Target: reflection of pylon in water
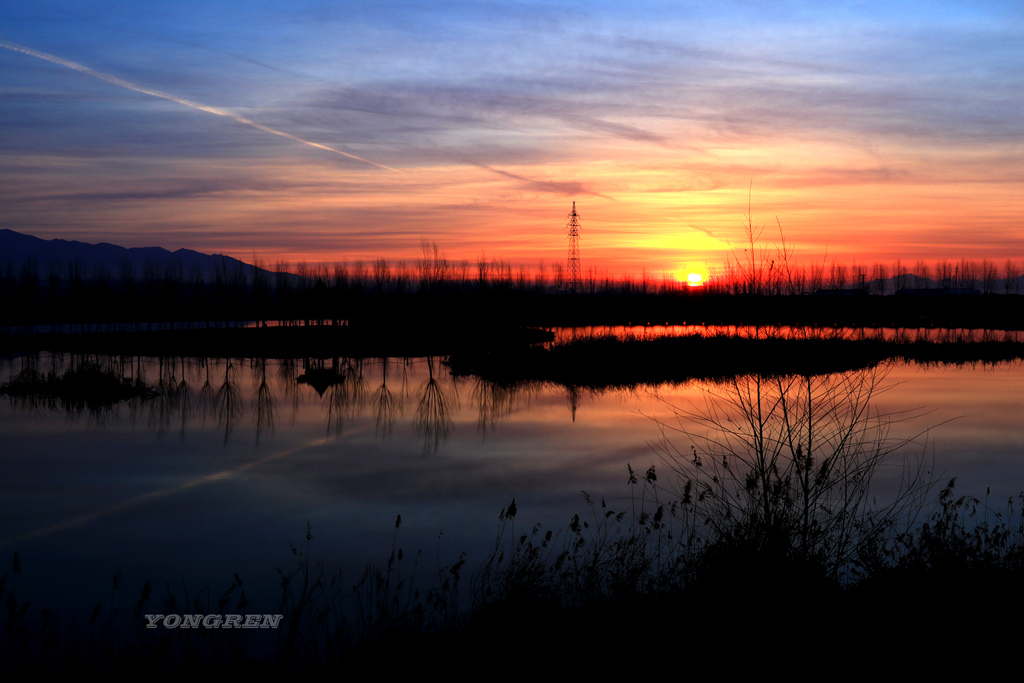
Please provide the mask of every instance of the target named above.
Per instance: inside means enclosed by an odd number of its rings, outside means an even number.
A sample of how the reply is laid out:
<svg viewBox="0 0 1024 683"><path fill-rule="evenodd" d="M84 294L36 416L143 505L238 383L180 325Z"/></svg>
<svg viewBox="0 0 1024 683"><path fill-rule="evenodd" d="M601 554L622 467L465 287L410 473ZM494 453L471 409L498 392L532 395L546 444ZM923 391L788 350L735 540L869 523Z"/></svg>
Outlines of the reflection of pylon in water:
<svg viewBox="0 0 1024 683"><path fill-rule="evenodd" d="M567 397L571 411L572 418L572 422L575 422L576 413L579 406L580 392L578 388L574 386L567 387Z"/></svg>
<svg viewBox="0 0 1024 683"><path fill-rule="evenodd" d="M568 258L566 289L571 292L575 293L581 290L581 278L580 261L579 238L580 224L574 201L571 213L567 217L568 238L570 242Z"/></svg>

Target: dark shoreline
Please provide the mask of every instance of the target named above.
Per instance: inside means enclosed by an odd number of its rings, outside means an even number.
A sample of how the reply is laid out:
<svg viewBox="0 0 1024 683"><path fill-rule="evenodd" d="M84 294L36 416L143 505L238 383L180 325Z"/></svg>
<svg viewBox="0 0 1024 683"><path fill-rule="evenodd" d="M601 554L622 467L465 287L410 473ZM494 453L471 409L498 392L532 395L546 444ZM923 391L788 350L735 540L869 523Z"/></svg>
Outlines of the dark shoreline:
<svg viewBox="0 0 1024 683"><path fill-rule="evenodd" d="M694 324L775 325L834 327L927 327L1024 330L1024 295L961 293L941 289L891 295L869 295L858 289L798 295L753 295L682 291L658 293L623 292L561 293L531 289L457 289L395 293L330 289L321 283L310 289L276 294L246 291L176 292L149 296L117 296L110 293L62 297L14 296L0 301L0 327L58 323L73 324L243 320L274 321L346 320L357 326L373 327L402 325L471 328L475 326L560 327L593 325Z"/></svg>
<svg viewBox="0 0 1024 683"><path fill-rule="evenodd" d="M529 381L547 381L568 386L597 389L694 380L720 379L745 375L817 375L843 372L871 367L887 361L954 364L1007 362L1024 358L1024 343L1004 341L944 342L829 339L801 339L686 336L654 338L650 340L598 338L541 348L521 348L504 351L469 352L451 355L450 364L454 375L473 375L501 384Z"/></svg>
<svg viewBox="0 0 1024 683"><path fill-rule="evenodd" d="M889 361L925 363L995 363L1024 359L1024 343L1013 341L908 341L904 339L852 339L824 336L811 338L718 336L655 337L651 339L592 337L556 344L552 332L535 328L380 327L372 328L341 325L298 326L89 332L11 333L0 336L0 353L12 355L45 351L120 356L292 359L446 357L454 375L473 375L501 384L542 380L574 387L599 388L723 378L749 374L774 375L815 375L861 369Z"/></svg>

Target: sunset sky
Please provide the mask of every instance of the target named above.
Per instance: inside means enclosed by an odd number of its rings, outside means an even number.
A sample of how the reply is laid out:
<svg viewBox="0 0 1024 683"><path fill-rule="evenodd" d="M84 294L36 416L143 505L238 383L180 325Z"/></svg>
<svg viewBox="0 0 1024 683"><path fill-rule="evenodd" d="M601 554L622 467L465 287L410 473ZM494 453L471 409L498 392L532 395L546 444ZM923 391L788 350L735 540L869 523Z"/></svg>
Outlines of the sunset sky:
<svg viewBox="0 0 1024 683"><path fill-rule="evenodd" d="M567 246L565 222L574 200L582 217L582 264L612 273L703 271L742 251L749 189L754 221L774 240L780 222L799 259L861 261L1024 258L1024 5L1020 2L444 2L146 2L9 0L0 11L0 226L40 237L197 250L249 258L321 261L418 258L424 238L455 259L495 258L529 266L565 262Z"/></svg>

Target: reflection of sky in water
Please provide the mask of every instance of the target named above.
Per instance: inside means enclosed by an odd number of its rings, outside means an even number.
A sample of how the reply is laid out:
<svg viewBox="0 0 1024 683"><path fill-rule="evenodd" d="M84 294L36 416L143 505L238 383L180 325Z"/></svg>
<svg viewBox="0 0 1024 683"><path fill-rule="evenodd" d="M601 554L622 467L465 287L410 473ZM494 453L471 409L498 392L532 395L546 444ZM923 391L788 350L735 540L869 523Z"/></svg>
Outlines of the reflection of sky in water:
<svg viewBox="0 0 1024 683"><path fill-rule="evenodd" d="M439 361L389 361L385 374L381 361L326 363L321 373L323 396L312 386L294 382L306 370L276 360L266 363L210 361L208 368L190 361L128 363L131 372L174 389L161 398L120 407L100 418L3 402L0 554L21 553L27 597L33 587L63 606L110 601L110 578L120 569L127 603L145 580L222 591L237 570L250 597L274 596L275 569L289 564L288 541L301 541L308 521L313 523L314 551L354 583L367 561L387 561L396 514L404 519L398 542L408 551L424 548L423 576L467 550L471 567L482 560L497 527L497 513L515 497L522 530L537 521L557 530L584 508L581 489L608 500L611 507L628 507L625 463L642 473L659 459L648 443L660 435L650 416L669 418L669 405L685 406L702 396L699 384L578 395L574 421L567 390L547 384L500 390L470 378L453 381ZM994 367L894 367L888 379L895 385L875 403L881 411L931 409L929 416L893 429L907 437L929 425L956 419L932 430L929 448L943 477L960 476L960 492L982 494L988 485L998 502L1024 488L1019 417L1024 397L1024 369L1019 364ZM4 375L19 371L23 360L8 361ZM40 370L58 361L40 358Z"/></svg>
<svg viewBox="0 0 1024 683"><path fill-rule="evenodd" d="M886 328L815 327L778 325L721 325L694 323L679 325L661 324L648 322L611 326L589 326L553 328L554 342L563 343L582 338L608 336L646 340L668 337L692 336L713 337L722 336L748 338L821 339L879 340L909 342L923 341L947 343L981 341L1000 341L1019 342L1024 340L1024 334L1018 330L927 328Z"/></svg>

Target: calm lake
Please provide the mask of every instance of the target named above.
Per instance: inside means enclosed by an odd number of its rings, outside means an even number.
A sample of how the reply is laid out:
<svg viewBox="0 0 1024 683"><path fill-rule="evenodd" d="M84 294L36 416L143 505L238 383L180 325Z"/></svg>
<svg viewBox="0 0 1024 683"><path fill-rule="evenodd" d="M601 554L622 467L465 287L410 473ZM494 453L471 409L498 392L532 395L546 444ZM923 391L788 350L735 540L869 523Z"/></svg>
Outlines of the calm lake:
<svg viewBox="0 0 1024 683"><path fill-rule="evenodd" d="M169 592L193 597L207 588L215 600L238 572L256 612L275 612L280 595L276 569L294 566L288 542L303 543L309 523L313 534L310 554L354 585L369 561L383 566L391 552L397 515L403 519L396 539L408 559L421 549L418 572L426 577L466 553L469 568L480 564L494 545L499 513L515 498L517 534L538 522L558 533L575 513L589 514L581 490L617 509L630 508L627 463L641 474L655 464L662 484L671 485L670 471L653 445L663 437L658 422L677 427L673 406L683 411L704 405L706 392L724 388L700 382L594 392L541 383L502 388L474 378L453 378L440 358L301 361L90 357L93 361L154 386L160 394L99 409L4 397L0 404L0 507L0 556L8 573L14 552L20 558L19 597L69 614L113 601L127 611L146 580L153 580L155 604ZM872 406L883 413L917 418L892 424L890 437L911 438L934 425L909 454L934 456L933 476L941 483L958 476L957 491L987 499L994 510L1006 510L1007 499L1024 489L1024 367L1019 363L965 366L892 364ZM5 381L29 366L58 373L86 361L60 353L0 360L0 379ZM878 475L880 497L893 488L902 474L898 462ZM680 451L689 451L690 438L670 431L668 436ZM111 593L114 574L119 574L121 590Z"/></svg>

